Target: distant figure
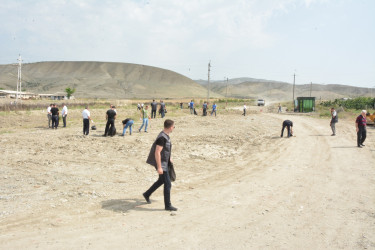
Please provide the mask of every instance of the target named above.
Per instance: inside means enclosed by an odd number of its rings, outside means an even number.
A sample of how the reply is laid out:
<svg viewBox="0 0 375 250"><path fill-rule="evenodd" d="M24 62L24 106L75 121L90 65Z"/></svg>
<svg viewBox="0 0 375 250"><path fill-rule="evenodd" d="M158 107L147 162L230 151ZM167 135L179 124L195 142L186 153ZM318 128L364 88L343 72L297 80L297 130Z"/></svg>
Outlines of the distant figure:
<svg viewBox="0 0 375 250"><path fill-rule="evenodd" d="M82 113L83 123L83 133L84 135L88 135L89 134L90 118L91 120L90 115L90 114L88 106L86 106Z"/></svg>
<svg viewBox="0 0 375 250"><path fill-rule="evenodd" d="M62 106L63 104L62 115L63 123L63 127L66 127L66 119L68 112L68 110L65 104L63 102Z"/></svg>
<svg viewBox="0 0 375 250"><path fill-rule="evenodd" d="M183 102L181 102L180 105L180 109L183 109Z"/></svg>
<svg viewBox="0 0 375 250"><path fill-rule="evenodd" d="M141 106L138 102L137 106L137 110L141 110Z"/></svg>
<svg viewBox="0 0 375 250"><path fill-rule="evenodd" d="M161 118L164 118L166 112L166 108L165 104L161 99L160 101L160 111L159 111L161 115Z"/></svg>
<svg viewBox="0 0 375 250"><path fill-rule="evenodd" d="M126 130L129 126L129 131L131 136L132 134L132 127L134 123L134 121L130 118L126 118L126 119L122 121L123 125L123 131L122 136L125 136L126 132Z"/></svg>
<svg viewBox="0 0 375 250"><path fill-rule="evenodd" d="M138 130L140 133L144 125L145 127L144 133L145 132L147 133L148 122L150 118L148 114L148 105L146 105L145 108L142 109L141 114L141 118L143 122L141 126Z"/></svg>
<svg viewBox="0 0 375 250"><path fill-rule="evenodd" d="M193 114L194 114L194 103L192 99L190 103L189 102L190 113Z"/></svg>
<svg viewBox="0 0 375 250"><path fill-rule="evenodd" d="M53 106L53 104L49 104L51 105L47 108L47 113L48 123L48 127L51 128L51 124L52 116L51 109Z"/></svg>
<svg viewBox="0 0 375 250"><path fill-rule="evenodd" d="M215 113L215 117L216 117L217 105L214 103L213 103L211 115L211 117L213 113Z"/></svg>
<svg viewBox="0 0 375 250"><path fill-rule="evenodd" d="M246 116L246 110L247 108L245 103L244 102L243 110L243 114L241 115Z"/></svg>
<svg viewBox="0 0 375 250"><path fill-rule="evenodd" d="M51 108L52 120L52 129L57 129L58 125L58 122L59 110L56 106L56 104L53 104L53 107Z"/></svg>
<svg viewBox="0 0 375 250"><path fill-rule="evenodd" d="M154 99L153 102L151 104L151 119L152 119L156 118L157 104L157 103Z"/></svg>
<svg viewBox="0 0 375 250"><path fill-rule="evenodd" d="M207 108L208 106L206 100L202 106L203 114L203 116L207 116Z"/></svg>
<svg viewBox="0 0 375 250"><path fill-rule="evenodd" d="M366 115L367 111L366 110L362 110L361 115L358 116L356 120L356 124L357 140L357 146L360 148L362 148L362 146L366 146L362 143L365 141L367 132L366 129L367 124Z"/></svg>
<svg viewBox="0 0 375 250"><path fill-rule="evenodd" d="M286 137L290 138L288 137L293 136L293 122L289 120L285 120L282 124L281 137L283 137L283 133L286 126L288 131L288 136Z"/></svg>
<svg viewBox="0 0 375 250"><path fill-rule="evenodd" d="M107 124L106 122L105 132L103 136L107 136L108 135L113 136L115 133L115 121L117 114L115 110L115 106L111 105L110 104L110 109L106 111L106 116Z"/></svg>
<svg viewBox="0 0 375 250"><path fill-rule="evenodd" d="M330 136L335 136L336 134L335 124L338 122L338 118L336 110L332 107L331 110L331 117L330 126L332 130L332 133L334 133Z"/></svg>
<svg viewBox="0 0 375 250"><path fill-rule="evenodd" d="M278 106L278 113L281 113L282 111L280 103Z"/></svg>
<svg viewBox="0 0 375 250"><path fill-rule="evenodd" d="M170 194L172 185L171 184L171 180L169 174L169 168L173 162L171 156L171 150L172 146L171 141L169 136L174 129L174 121L167 119L164 123L164 129L160 132L152 146L147 160L146 162L151 165L154 166L157 171L158 175L158 179L143 195L147 203L151 204L150 197L161 185L164 185L164 200L165 210L172 211L177 211L177 208L173 207L171 203Z"/></svg>

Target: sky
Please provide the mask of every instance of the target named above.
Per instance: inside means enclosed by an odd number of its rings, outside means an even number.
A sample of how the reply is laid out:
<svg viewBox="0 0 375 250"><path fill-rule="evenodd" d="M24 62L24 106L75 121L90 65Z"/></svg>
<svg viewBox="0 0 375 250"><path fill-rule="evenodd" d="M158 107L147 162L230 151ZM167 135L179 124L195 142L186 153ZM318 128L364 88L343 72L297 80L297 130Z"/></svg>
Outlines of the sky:
<svg viewBox="0 0 375 250"><path fill-rule="evenodd" d="M38 1L26 0L0 0L0 64L15 64L20 53L24 63L47 61L98 61L131 63L154 66L174 71L195 80L208 78L208 63L210 62L210 80L220 80L245 77L282 81L292 83L294 73L296 77L296 84L307 84L311 82L321 84L342 84L375 89L375 0L369 0L181 0L42 0Z"/></svg>

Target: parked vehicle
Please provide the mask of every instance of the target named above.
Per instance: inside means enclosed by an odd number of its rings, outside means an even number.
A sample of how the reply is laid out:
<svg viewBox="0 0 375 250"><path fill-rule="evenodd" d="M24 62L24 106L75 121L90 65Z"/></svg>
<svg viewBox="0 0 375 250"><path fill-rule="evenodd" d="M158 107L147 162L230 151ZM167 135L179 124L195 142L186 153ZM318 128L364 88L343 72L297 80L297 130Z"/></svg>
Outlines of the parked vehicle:
<svg viewBox="0 0 375 250"><path fill-rule="evenodd" d="M265 100L263 99L258 99L257 101L257 105L260 106L265 106Z"/></svg>

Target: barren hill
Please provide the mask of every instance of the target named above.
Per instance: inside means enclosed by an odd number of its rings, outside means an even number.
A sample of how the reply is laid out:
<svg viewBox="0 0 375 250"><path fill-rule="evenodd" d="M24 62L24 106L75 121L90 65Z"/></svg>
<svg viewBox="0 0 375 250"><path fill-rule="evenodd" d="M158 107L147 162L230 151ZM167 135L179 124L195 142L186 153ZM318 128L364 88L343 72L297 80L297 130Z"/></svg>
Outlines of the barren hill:
<svg viewBox="0 0 375 250"><path fill-rule="evenodd" d="M214 81L209 84L212 91L224 96L240 98L250 98L254 99L261 98L266 98L269 100L279 101L292 100L293 96L293 84L277 81L259 79L249 78L238 78L227 81ZM311 84L297 85L295 87L295 97L302 96L310 96L310 89L311 91L311 96L324 100L331 99L350 97L352 98L360 96L371 96L371 90L367 88L363 88L351 86L335 84L324 85L320 84ZM207 86L207 81L197 80L198 83L205 87ZM375 95L375 90L373 94Z"/></svg>
<svg viewBox="0 0 375 250"><path fill-rule="evenodd" d="M49 93L62 92L68 87L72 87L77 88L74 96L84 98L168 98L201 97L206 96L206 89L192 80L178 73L163 69L149 66L124 63L100 62L40 62L36 63L24 64L22 68L22 82L23 90L36 93ZM17 66L13 65L0 65L0 88L6 89L15 90L17 79Z"/></svg>

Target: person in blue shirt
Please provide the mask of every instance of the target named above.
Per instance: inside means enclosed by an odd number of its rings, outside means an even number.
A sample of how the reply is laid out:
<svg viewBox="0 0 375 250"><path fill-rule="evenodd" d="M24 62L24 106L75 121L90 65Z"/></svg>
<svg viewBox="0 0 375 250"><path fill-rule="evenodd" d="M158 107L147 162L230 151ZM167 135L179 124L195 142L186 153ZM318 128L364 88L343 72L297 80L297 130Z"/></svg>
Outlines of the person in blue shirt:
<svg viewBox="0 0 375 250"><path fill-rule="evenodd" d="M194 103L192 99L191 102L190 101L189 106L191 114L194 114Z"/></svg>
<svg viewBox="0 0 375 250"><path fill-rule="evenodd" d="M216 117L216 115L217 105L214 103L212 107L211 117L214 112Z"/></svg>
<svg viewBox="0 0 375 250"><path fill-rule="evenodd" d="M206 100L202 106L203 112L203 116L207 116L207 103Z"/></svg>

